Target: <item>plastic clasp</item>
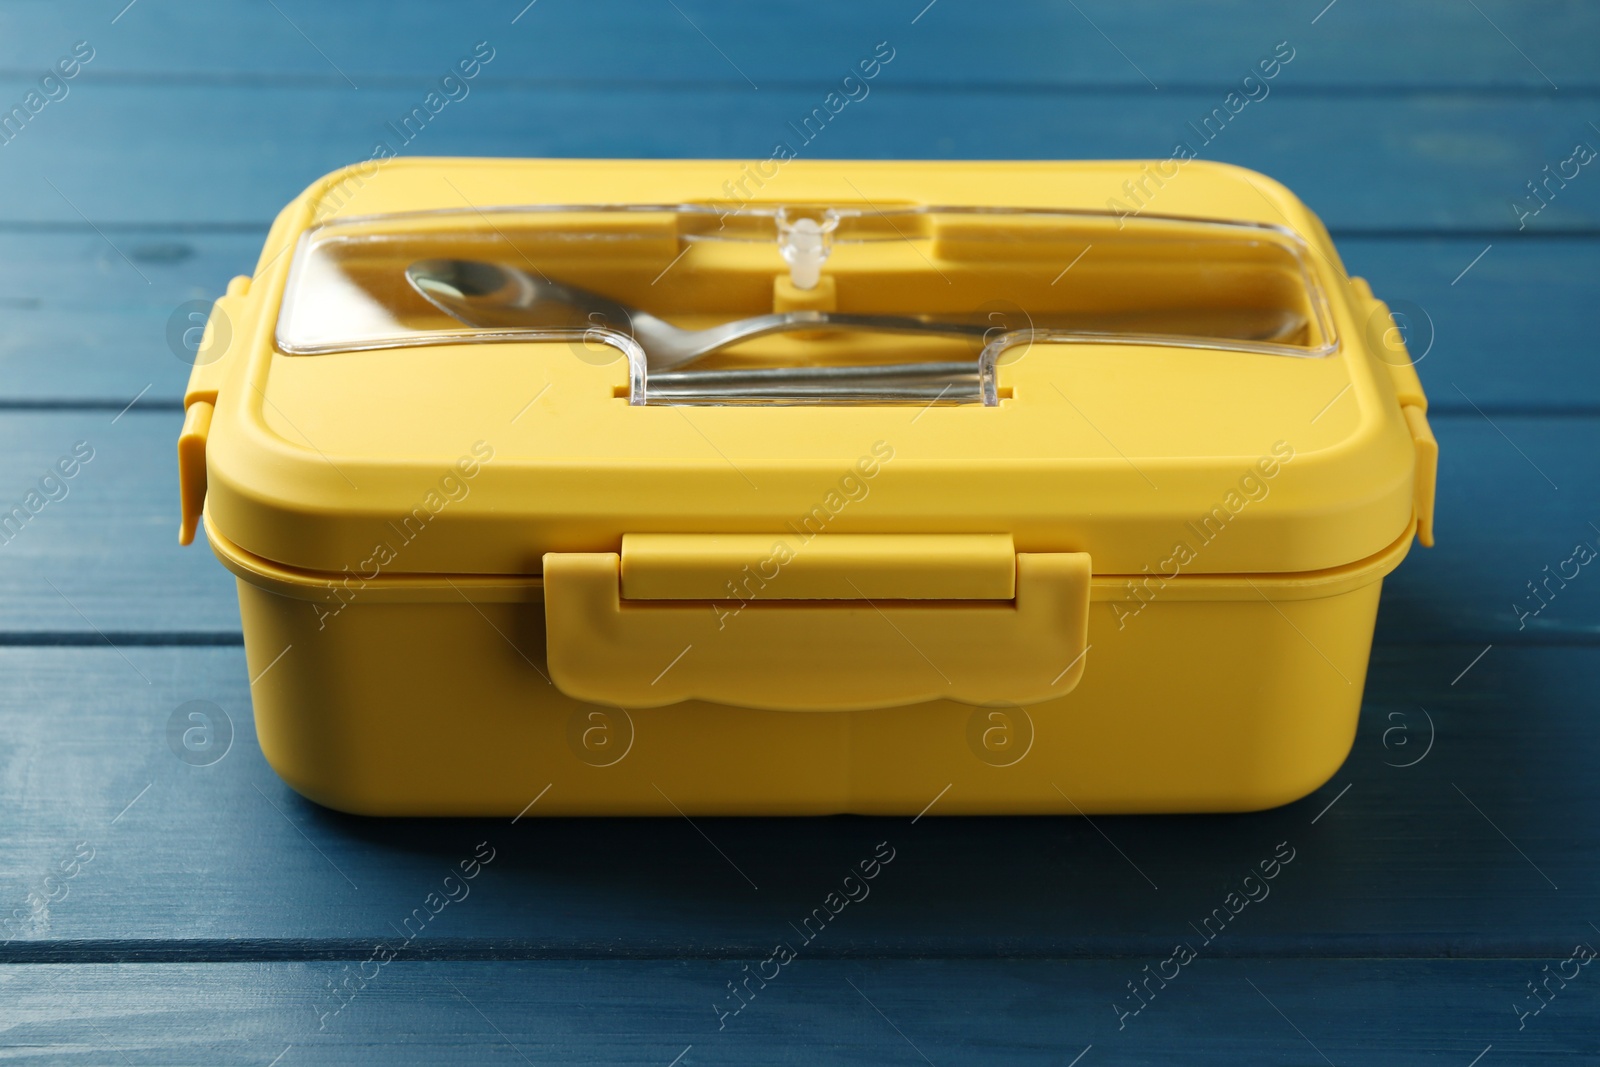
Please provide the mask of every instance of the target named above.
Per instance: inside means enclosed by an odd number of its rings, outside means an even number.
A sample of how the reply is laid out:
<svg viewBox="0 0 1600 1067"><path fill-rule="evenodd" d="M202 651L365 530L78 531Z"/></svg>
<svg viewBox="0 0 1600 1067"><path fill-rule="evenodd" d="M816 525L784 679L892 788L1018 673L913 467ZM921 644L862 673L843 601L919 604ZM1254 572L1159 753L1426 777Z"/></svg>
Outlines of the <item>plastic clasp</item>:
<svg viewBox="0 0 1600 1067"><path fill-rule="evenodd" d="M625 537L622 553L548 553L542 561L550 679L568 697L614 707L649 708L696 700L763 710L840 711L912 705L942 699L977 705L1028 705L1064 696L1076 686L1085 668L1091 566L1087 553L1013 553L1006 535L818 535L801 545L790 535L728 537L659 535L641 541Z"/></svg>
<svg viewBox="0 0 1600 1067"><path fill-rule="evenodd" d="M224 372L225 358L241 328L239 313L249 293L251 277L240 275L231 280L224 295L214 303L197 350L185 394L185 421L178 440L178 459L181 511L179 542L184 546L192 543L199 525L207 488L206 447L217 397Z"/></svg>
<svg viewBox="0 0 1600 1067"><path fill-rule="evenodd" d="M1401 409L1411 433L1416 453L1416 466L1414 474L1414 505L1416 512L1418 539L1424 547L1432 547L1434 543L1434 515L1437 479L1438 445L1423 408L1416 405L1404 404Z"/></svg>
<svg viewBox="0 0 1600 1067"><path fill-rule="evenodd" d="M1366 306L1367 340L1373 354L1386 367L1415 449L1414 500L1418 539L1425 548L1434 546L1433 526L1437 481L1438 445L1427 419L1427 399L1406 342L1406 330L1396 322L1389 306L1375 296L1365 279L1351 276L1350 283L1358 299L1357 307Z"/></svg>

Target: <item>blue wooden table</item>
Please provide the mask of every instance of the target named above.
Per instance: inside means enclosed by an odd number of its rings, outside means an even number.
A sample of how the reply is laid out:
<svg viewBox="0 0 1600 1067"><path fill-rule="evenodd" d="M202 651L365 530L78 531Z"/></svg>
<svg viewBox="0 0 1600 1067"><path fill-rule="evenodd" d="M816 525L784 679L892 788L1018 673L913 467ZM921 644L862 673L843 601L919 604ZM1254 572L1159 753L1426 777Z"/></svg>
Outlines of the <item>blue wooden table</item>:
<svg viewBox="0 0 1600 1067"><path fill-rule="evenodd" d="M0 20L0 511L22 500L80 441L94 453L0 549L0 1020L0 1057L102 1063L616 1063L1481 1064L1600 1061L1600 859L1600 569L1569 562L1600 545L1600 163L1563 164L1600 143L1600 10L1576 4L1454 3L978 4L965 0L740 5L702 0L311 3L307 0L8 0ZM895 57L809 148L817 156L919 158L1162 157L1281 43L1294 57L1201 153L1279 177L1327 221L1350 267L1407 316L1440 443L1439 547L1414 553L1387 585L1360 733L1346 767L1317 795L1277 811L1237 817L963 819L374 821L332 814L297 798L268 770L255 743L234 589L209 552L175 545L184 309L250 268L274 212L317 176L387 143L420 154L759 158L883 41ZM897 850L883 877L769 984L743 978L878 841ZM1197 925L1282 841L1295 855L1270 892L1205 941ZM413 129L395 127L482 41L494 55L460 97ZM198 756L172 740L187 702L208 701L231 725L231 742ZM420 924L408 922L459 859L492 853L468 894ZM1180 940L1201 946L1178 978L1150 982Z"/></svg>

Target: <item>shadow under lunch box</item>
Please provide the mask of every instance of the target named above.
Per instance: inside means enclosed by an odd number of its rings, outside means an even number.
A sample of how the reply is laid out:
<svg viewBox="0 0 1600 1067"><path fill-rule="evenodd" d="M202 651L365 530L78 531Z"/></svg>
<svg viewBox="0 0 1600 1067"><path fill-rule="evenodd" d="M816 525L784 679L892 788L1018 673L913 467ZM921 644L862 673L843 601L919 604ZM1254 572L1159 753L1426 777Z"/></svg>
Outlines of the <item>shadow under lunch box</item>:
<svg viewBox="0 0 1600 1067"><path fill-rule="evenodd" d="M254 276L235 278L214 308L191 374L179 452L185 544L199 527L237 581L257 731L266 759L293 789L336 810L389 815L965 814L1239 811L1291 802L1329 780L1354 740L1382 580L1431 529L1436 458L1423 391L1388 309L1344 270L1323 226L1289 191L1252 171L1202 161L1041 163L783 162L772 176L736 162L398 159L370 162L323 178L278 216Z"/></svg>

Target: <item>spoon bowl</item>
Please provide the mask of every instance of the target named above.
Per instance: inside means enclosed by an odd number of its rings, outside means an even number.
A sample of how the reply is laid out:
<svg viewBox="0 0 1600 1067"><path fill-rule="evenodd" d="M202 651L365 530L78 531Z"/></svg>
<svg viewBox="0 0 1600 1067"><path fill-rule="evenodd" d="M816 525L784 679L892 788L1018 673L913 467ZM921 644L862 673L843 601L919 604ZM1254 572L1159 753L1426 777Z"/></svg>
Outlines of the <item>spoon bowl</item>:
<svg viewBox="0 0 1600 1067"><path fill-rule="evenodd" d="M635 311L600 294L487 262L458 259L429 259L408 266L406 276L413 289L440 310L472 327L571 329L603 327L631 334Z"/></svg>

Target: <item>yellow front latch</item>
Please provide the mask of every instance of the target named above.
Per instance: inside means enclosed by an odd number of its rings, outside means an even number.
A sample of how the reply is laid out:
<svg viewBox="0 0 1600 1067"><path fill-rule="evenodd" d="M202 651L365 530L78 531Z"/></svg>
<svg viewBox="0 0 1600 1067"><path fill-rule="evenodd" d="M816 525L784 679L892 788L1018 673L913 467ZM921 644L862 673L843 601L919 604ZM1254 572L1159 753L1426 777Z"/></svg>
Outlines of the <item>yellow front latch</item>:
<svg viewBox="0 0 1600 1067"><path fill-rule="evenodd" d="M550 678L568 696L599 704L639 709L696 700L771 710L857 710L947 699L971 704L1026 705L1070 693L1084 671L1091 567L1087 553L1014 553L1009 535L820 535L803 542L791 535L626 537L622 553L551 553L544 556L544 589Z"/></svg>

